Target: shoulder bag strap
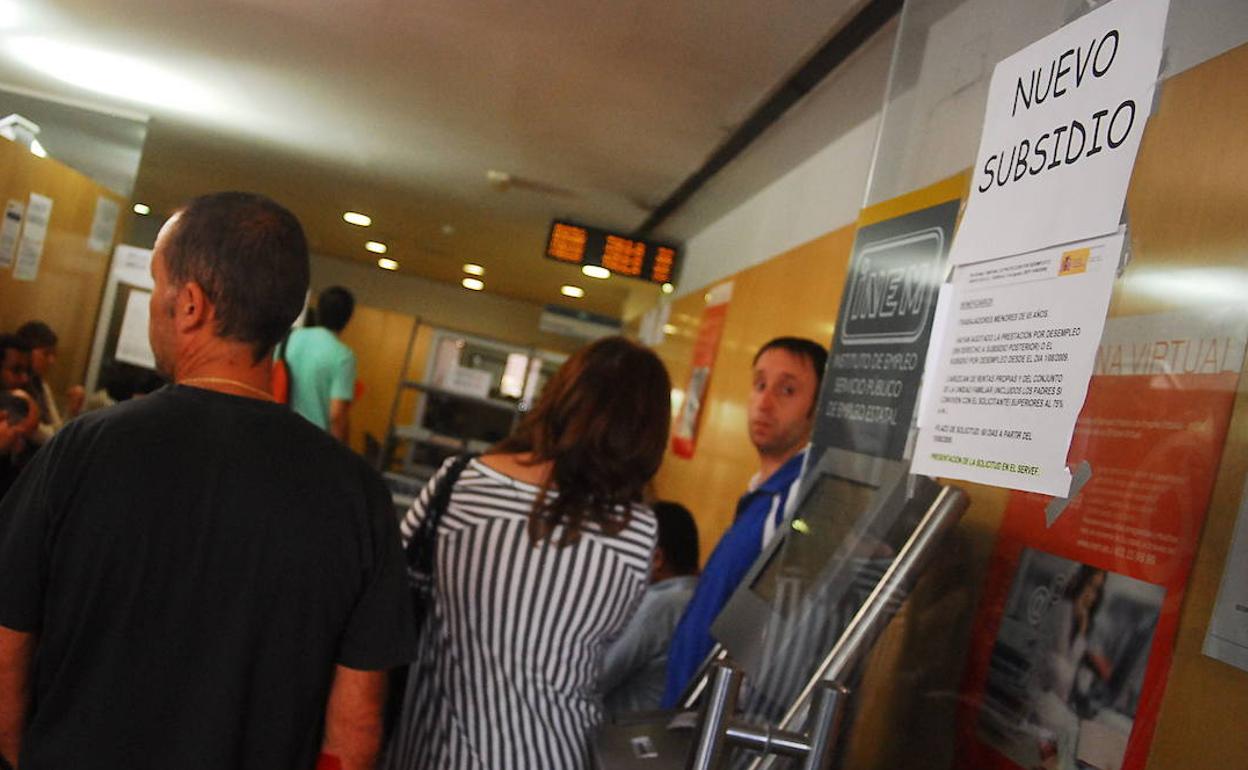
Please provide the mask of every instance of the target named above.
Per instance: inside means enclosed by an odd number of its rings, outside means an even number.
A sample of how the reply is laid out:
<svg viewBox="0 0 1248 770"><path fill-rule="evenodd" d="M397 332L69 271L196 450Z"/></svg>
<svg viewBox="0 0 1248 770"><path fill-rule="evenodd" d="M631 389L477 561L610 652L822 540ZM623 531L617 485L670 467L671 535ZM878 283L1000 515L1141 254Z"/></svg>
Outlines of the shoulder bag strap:
<svg viewBox="0 0 1248 770"><path fill-rule="evenodd" d="M464 469L475 456L471 454L464 454L457 457L451 464L434 489L420 532L408 543L407 556L409 565L433 579L436 554L436 533L440 520L448 507L453 487Z"/></svg>

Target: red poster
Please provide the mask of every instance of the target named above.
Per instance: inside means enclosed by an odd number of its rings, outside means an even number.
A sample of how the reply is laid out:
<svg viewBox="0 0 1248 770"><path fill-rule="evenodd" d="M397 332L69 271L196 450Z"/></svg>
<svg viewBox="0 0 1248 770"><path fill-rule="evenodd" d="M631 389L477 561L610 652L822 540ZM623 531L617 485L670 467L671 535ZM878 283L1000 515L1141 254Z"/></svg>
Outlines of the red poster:
<svg viewBox="0 0 1248 770"><path fill-rule="evenodd" d="M684 458L691 458L695 450L699 422L725 321L733 284L726 283L715 287L707 295L707 306L704 310L693 352L690 378L685 391L684 400L673 431L672 448L675 454Z"/></svg>
<svg viewBox="0 0 1248 770"><path fill-rule="evenodd" d="M975 621L959 716L960 767L989 769L1134 770L1144 768L1170 665L1181 605L1222 451L1245 346L1243 317L1232 312L1110 318L1098 352L1095 370L1067 460L1073 469L1086 460L1092 476L1064 509L1049 496L1011 492Z"/></svg>

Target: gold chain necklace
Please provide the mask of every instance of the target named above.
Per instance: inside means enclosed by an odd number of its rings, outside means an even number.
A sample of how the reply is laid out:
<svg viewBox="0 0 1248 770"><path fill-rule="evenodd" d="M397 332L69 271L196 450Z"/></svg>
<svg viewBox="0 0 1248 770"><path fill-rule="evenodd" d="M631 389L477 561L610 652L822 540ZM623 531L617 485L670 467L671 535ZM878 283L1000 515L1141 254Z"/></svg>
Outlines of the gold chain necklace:
<svg viewBox="0 0 1248 770"><path fill-rule="evenodd" d="M227 378L215 377L198 377L183 379L176 383L184 385L197 383L206 384L230 385L244 390L264 400L271 401L275 400L272 394L243 382Z"/></svg>

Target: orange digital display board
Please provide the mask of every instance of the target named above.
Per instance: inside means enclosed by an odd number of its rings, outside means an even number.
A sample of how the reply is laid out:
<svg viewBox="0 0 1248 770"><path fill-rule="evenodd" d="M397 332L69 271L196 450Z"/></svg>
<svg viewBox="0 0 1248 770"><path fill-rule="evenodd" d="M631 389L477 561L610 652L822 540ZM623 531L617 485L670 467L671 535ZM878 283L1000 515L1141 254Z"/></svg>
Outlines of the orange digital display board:
<svg viewBox="0 0 1248 770"><path fill-rule="evenodd" d="M592 227L557 220L552 223L545 251L546 258L583 266L589 265L600 266L618 275L660 283L670 282L674 276L679 249L672 245L637 239Z"/></svg>

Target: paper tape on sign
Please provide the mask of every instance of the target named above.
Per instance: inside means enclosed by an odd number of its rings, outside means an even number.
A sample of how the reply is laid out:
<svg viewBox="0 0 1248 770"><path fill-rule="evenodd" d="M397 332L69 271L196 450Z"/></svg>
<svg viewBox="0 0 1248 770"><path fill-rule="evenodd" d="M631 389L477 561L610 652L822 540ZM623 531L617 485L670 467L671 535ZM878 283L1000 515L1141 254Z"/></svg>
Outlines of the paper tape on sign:
<svg viewBox="0 0 1248 770"><path fill-rule="evenodd" d="M1112 233L1119 225L1129 180L1152 102L1162 51L1168 0L1114 0L1000 62L994 69L967 210L956 237L951 256L953 264L972 263Z"/></svg>

